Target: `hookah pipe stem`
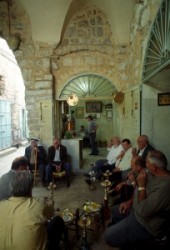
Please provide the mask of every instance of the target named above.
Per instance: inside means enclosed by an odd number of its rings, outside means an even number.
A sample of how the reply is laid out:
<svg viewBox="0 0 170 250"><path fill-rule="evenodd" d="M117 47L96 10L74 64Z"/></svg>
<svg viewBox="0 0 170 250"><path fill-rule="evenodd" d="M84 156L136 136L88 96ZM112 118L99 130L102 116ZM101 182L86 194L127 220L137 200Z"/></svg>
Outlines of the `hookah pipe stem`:
<svg viewBox="0 0 170 250"><path fill-rule="evenodd" d="M34 177L34 184L36 182L37 172L37 148L34 153L35 160L35 164Z"/></svg>
<svg viewBox="0 0 170 250"><path fill-rule="evenodd" d="M54 179L54 175L53 177L52 186L51 187L50 198L53 205L54 205L54 196L53 198L54 193L53 190L54 192L53 187Z"/></svg>

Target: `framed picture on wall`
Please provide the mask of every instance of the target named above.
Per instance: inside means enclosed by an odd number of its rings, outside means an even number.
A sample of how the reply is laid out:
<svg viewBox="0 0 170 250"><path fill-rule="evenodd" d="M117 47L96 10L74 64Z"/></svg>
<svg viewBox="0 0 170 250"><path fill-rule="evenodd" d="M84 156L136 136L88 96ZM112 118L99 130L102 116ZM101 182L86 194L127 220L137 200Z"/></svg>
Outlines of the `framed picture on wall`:
<svg viewBox="0 0 170 250"><path fill-rule="evenodd" d="M76 118L84 118L84 107L77 107L76 110Z"/></svg>
<svg viewBox="0 0 170 250"><path fill-rule="evenodd" d="M162 93L158 94L158 106L165 106L170 105L170 93Z"/></svg>
<svg viewBox="0 0 170 250"><path fill-rule="evenodd" d="M102 102L100 101L92 101L90 102L86 102L86 113L101 113L102 111Z"/></svg>

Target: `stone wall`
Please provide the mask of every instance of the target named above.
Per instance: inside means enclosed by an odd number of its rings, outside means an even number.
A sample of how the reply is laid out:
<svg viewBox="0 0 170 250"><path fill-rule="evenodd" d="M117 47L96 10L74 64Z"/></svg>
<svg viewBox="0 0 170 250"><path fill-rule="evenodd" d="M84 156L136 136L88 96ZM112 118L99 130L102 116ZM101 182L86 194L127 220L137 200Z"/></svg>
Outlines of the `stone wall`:
<svg viewBox="0 0 170 250"><path fill-rule="evenodd" d="M90 5L76 13L69 22L64 34L61 38L61 43L57 48L52 44L48 43L36 42L32 40L30 19L18 0L11 7L11 34L16 34L20 37L21 41L19 49L14 52L22 71L26 89L26 105L28 112L28 123L30 136L41 137L40 128L41 123L40 114L40 103L44 100L49 100L54 105L54 100L58 98L64 86L73 78L78 75L88 73L98 74L107 77L119 91L123 91L125 95L135 87L141 85L141 79L144 56L148 37L152 23L154 19L161 0L146 0L141 4L136 4L135 6L131 29L131 35L129 44L118 44L116 38L112 36L110 25L104 13L99 9L92 5ZM139 128L135 128L139 121L139 114L135 116L136 121L135 126L131 116L124 116L125 102L120 105L115 105L115 113L117 114L114 118L117 124L114 132L122 136L130 136L130 133L126 134L126 128L124 125L125 119L134 134L134 139L139 132ZM0 28L3 35L7 37L9 33L7 14L7 3L2 1L0 5ZM127 94L127 98L131 99L128 103L133 103L131 95ZM139 93L134 103L137 101L139 109ZM54 128L57 134L59 133L59 128ZM47 130L50 130L47 123ZM49 122L51 125L54 120Z"/></svg>

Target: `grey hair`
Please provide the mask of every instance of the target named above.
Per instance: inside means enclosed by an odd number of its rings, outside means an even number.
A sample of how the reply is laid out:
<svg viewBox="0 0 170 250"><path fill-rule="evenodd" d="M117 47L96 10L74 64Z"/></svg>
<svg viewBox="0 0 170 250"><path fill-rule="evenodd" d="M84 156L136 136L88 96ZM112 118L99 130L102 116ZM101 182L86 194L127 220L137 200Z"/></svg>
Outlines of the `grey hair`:
<svg viewBox="0 0 170 250"><path fill-rule="evenodd" d="M31 172L27 170L21 170L23 171L18 171L13 175L10 183L10 187L12 196L17 197L31 197L32 193L33 183L33 176Z"/></svg>
<svg viewBox="0 0 170 250"><path fill-rule="evenodd" d="M155 164L158 168L166 170L167 168L168 162L166 156L160 151L150 151L148 154L147 158L151 164Z"/></svg>
<svg viewBox="0 0 170 250"><path fill-rule="evenodd" d="M149 141L149 140L147 135L140 135L139 137L143 138L148 145Z"/></svg>

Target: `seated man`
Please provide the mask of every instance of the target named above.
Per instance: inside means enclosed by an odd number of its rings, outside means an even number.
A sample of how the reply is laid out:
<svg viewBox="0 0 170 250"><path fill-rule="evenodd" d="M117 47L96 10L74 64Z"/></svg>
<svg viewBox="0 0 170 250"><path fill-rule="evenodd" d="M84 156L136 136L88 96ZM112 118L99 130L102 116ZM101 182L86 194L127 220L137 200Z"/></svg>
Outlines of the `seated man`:
<svg viewBox="0 0 170 250"><path fill-rule="evenodd" d="M133 156L133 149L131 145L131 143L129 139L123 139L121 144L122 144L123 149L117 158L115 165L115 168L113 169L113 173L110 177L109 179L113 182L112 186L110 188L111 191L113 188L113 195L117 194L117 192L115 188L118 183L127 179L127 175L130 170L131 164L131 160Z"/></svg>
<svg viewBox="0 0 170 250"><path fill-rule="evenodd" d="M137 142L138 148L136 152L136 154L142 156L142 158L146 161L147 154L151 151L155 150L154 149L149 143L149 141L148 136L144 135L140 135L137 139Z"/></svg>
<svg viewBox="0 0 170 250"><path fill-rule="evenodd" d="M19 171L14 174L12 178L10 183L12 196L8 200L0 201L0 241L1 249L6 249L10 250L14 249L21 250L39 249L43 250L47 249L46 247L48 238L48 250L59 249L59 244L61 236L65 230L65 225L63 220L61 217L57 216L51 219L53 215L54 211L53 205L48 203L44 199L40 200L39 198L32 197L33 177L32 173L27 170L25 171ZM52 233L52 229L56 231Z"/></svg>
<svg viewBox="0 0 170 250"><path fill-rule="evenodd" d="M54 171L58 171L65 170L66 172L67 183L67 187L71 186L70 185L70 179L69 179L71 172L71 167L69 163L67 161L67 151L66 147L60 144L60 140L58 138L54 138L53 143L53 145L49 147L48 152L48 158L47 156L48 163L46 167L46 181L49 185L52 181L52 174Z"/></svg>
<svg viewBox="0 0 170 250"><path fill-rule="evenodd" d="M30 171L35 170L35 166L39 172L41 180L43 187L45 184L45 173L46 159L47 157L46 152L43 146L38 145L38 139L34 139L34 138L30 140L30 144L25 150L25 155L28 161Z"/></svg>
<svg viewBox="0 0 170 250"><path fill-rule="evenodd" d="M92 172L93 170L96 174L96 179L100 180L102 176L102 171L110 170L111 172L115 167L115 165L117 158L121 152L122 152L123 148L120 141L119 137L114 137L111 141L109 145L108 143L107 150L109 152L106 159L101 159L96 161L95 165L92 168ZM91 180L86 180L87 183L90 184L89 181ZM89 175L87 174L84 175L87 177L89 177Z"/></svg>
<svg viewBox="0 0 170 250"><path fill-rule="evenodd" d="M144 160L145 162L146 160L147 154L151 151L153 151L154 150L152 146L149 143L148 137L145 135L140 135L137 139L138 150L135 148L132 149L132 155L137 155L141 156ZM110 187L110 193L113 197L119 191L120 191L121 184L119 185L115 188L116 183ZM121 158L120 167L121 167L122 163L124 166L125 160L124 156L122 159L121 153L116 161L116 165L118 165L119 163L119 158ZM128 192L126 191L131 189L129 189L129 186L124 186L121 190L121 196L124 196L124 192ZM117 177L117 178L121 179L119 178L121 177L119 172L118 172L119 166L118 169L116 168L112 171L115 173L116 171L117 175L118 176L113 175L113 178ZM123 171L125 172L122 172L122 180L125 180L127 176L127 171ZM112 191L113 189L113 193Z"/></svg>
<svg viewBox="0 0 170 250"><path fill-rule="evenodd" d="M26 158L27 157L21 156L22 157L17 157L17 158L13 160L11 167L11 171L10 169L8 172L1 176L0 181L0 201L4 199L7 199L12 196L11 195L10 183L11 179L13 176L18 171L24 170L28 170L28 162Z"/></svg>
<svg viewBox="0 0 170 250"><path fill-rule="evenodd" d="M111 226L107 229L105 233L105 237L106 243L114 247L122 247L135 244L138 242L145 242L149 240L153 240L156 238L160 239L165 236L167 229L169 225L170 197L169 193L170 187L170 174L167 168L167 160L165 156L162 152L158 151L151 151L148 155L146 159L146 166L149 172L142 170L139 173L135 178L135 182L136 186L133 199L133 207L127 217L123 219L119 217L119 215L116 216L117 223ZM121 213L125 213L125 211L120 209Z"/></svg>
<svg viewBox="0 0 170 250"><path fill-rule="evenodd" d="M120 204L120 206L114 206L113 211L117 210L122 214L121 216L121 217L127 215L132 204L132 199L136 181L135 180L135 179L141 170L146 168L145 162L143 158L140 156L137 155L133 157L131 161L131 171L127 173L127 175L126 180L123 181L116 185L117 186L113 189L116 194L118 194L119 192L120 196L115 200L114 199L114 204ZM122 213L121 212L122 210L124 212Z"/></svg>
<svg viewBox="0 0 170 250"><path fill-rule="evenodd" d="M122 181L123 178L123 181L126 177L128 172L129 172L131 165L131 160L133 156L133 149L131 145L131 143L129 139L123 139L121 143L123 149L117 157L115 165L115 168L113 170L113 174L112 179L115 180Z"/></svg>

